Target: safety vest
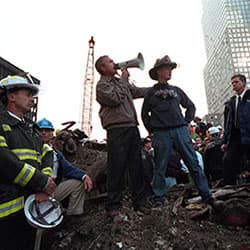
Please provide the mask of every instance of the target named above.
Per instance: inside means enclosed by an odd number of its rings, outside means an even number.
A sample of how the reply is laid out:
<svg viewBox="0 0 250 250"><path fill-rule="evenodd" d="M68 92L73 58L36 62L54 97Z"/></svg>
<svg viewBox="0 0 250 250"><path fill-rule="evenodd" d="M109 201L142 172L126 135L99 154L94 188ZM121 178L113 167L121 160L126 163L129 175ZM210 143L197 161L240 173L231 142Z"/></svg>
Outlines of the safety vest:
<svg viewBox="0 0 250 250"><path fill-rule="evenodd" d="M50 146L43 143L38 133L34 128L32 123L26 125L10 115L5 111L0 113L0 162L1 160L0 169L0 219L3 219L22 210L24 206L25 197L31 193L42 192L48 180L48 176L52 176L53 156L53 152Z"/></svg>

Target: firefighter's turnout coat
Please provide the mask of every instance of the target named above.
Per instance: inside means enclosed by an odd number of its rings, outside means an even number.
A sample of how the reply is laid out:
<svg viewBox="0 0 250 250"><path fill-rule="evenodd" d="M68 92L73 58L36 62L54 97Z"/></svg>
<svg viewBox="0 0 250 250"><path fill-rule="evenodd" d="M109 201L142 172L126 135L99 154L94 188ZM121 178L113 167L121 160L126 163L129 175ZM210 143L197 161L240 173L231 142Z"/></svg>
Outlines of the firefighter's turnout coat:
<svg viewBox="0 0 250 250"><path fill-rule="evenodd" d="M11 116L7 111L2 111L0 114L0 220L6 219L10 216L14 215L23 210L25 198L32 193L41 192L45 187L48 180L48 176L52 176L53 155L52 150L48 145L43 143L33 122L29 121L28 125Z"/></svg>

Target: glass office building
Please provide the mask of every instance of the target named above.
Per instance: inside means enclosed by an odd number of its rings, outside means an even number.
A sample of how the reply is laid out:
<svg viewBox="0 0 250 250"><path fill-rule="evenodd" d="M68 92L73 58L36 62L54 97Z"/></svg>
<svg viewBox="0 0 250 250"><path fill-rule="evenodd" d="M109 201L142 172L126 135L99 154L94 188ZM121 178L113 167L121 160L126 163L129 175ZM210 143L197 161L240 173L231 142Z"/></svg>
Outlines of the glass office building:
<svg viewBox="0 0 250 250"><path fill-rule="evenodd" d="M233 94L232 87L230 81L232 75L240 73L246 75L248 86L250 83L250 0L202 0L203 10L203 14L202 21L204 36L207 60L204 70L204 78L209 114L222 113L224 109L224 104Z"/></svg>

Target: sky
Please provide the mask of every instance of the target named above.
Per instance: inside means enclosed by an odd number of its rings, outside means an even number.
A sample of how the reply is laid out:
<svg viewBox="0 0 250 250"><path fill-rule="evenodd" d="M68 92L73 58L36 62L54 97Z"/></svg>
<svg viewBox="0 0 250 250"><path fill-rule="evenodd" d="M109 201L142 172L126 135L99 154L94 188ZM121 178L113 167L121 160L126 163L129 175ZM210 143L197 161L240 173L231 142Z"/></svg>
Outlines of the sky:
<svg viewBox="0 0 250 250"><path fill-rule="evenodd" d="M55 128L62 128L61 123L68 121L76 121L75 128L80 128L83 88L86 68L88 49L88 41L92 35L95 40L95 59L102 55L108 55L116 62L126 61L136 57L139 51L143 54L145 65L145 70L134 68L129 69L130 73L130 79L139 87L150 87L156 82L149 78L148 72L153 66L157 58L167 55L179 65L172 73L171 84L181 87L195 104L197 109L196 114L201 117L207 114L207 107L203 77L203 71L206 61L202 28L201 22L202 12L201 2L196 0L149 0L145 1L139 0L129 0L125 1L117 0L35 0L0 0L1 12L0 19L1 25L0 56L22 69L29 72L41 81L38 109L38 120L45 117L53 122ZM94 96L93 104L94 104L92 125L93 129L91 138L101 139L105 138L105 132L102 128L98 114L99 107ZM140 113L142 100L135 100L140 125L141 136L147 135L140 119ZM95 84L99 78L99 74L95 71Z"/></svg>

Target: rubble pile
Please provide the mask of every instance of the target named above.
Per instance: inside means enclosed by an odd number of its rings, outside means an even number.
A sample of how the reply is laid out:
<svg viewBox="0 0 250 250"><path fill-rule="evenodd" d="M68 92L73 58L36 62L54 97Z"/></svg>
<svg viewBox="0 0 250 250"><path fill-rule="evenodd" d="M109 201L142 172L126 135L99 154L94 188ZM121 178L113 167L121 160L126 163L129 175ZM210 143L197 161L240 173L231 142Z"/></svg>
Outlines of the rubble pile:
<svg viewBox="0 0 250 250"><path fill-rule="evenodd" d="M86 203L86 214L78 217L66 217L63 223L52 231L48 231L44 233L42 250L49 249L53 250L60 249L140 249L197 249L201 250L218 249L249 249L250 243L250 236L249 227L226 226L218 223L207 216L194 221L190 219L191 212L182 206L179 206L176 213L173 212L175 205L171 200L162 210L152 209L150 214L143 214L139 212L134 212L130 205L131 204L129 195L127 195L124 200L120 216L113 221L106 217L104 209L104 200L90 201ZM177 190L173 196L178 196Z"/></svg>
<svg viewBox="0 0 250 250"><path fill-rule="evenodd" d="M55 228L44 232L41 246L41 250L73 249L77 250L118 249L160 249L183 250L187 249L208 250L212 249L243 250L250 250L250 186L234 187L227 187L221 191L220 188L213 190L214 196L217 191L217 197L225 202L225 207L217 213L209 208L202 206L199 202L199 197L196 190L189 184L182 184L171 188L167 194L168 203L161 209L153 208L146 214L134 211L131 206L131 196L129 191L125 189L125 192L121 214L113 220L107 217L104 209L105 199L105 195L101 196L99 194L103 192L104 195L106 191L99 187L100 184L105 185L105 172L107 157L105 148L96 147L91 144L87 146L79 146L75 156L70 159L78 166L85 169L95 181L96 189L85 204L85 213L80 216L65 216L62 224ZM192 220L192 215L198 211L202 212Z"/></svg>

